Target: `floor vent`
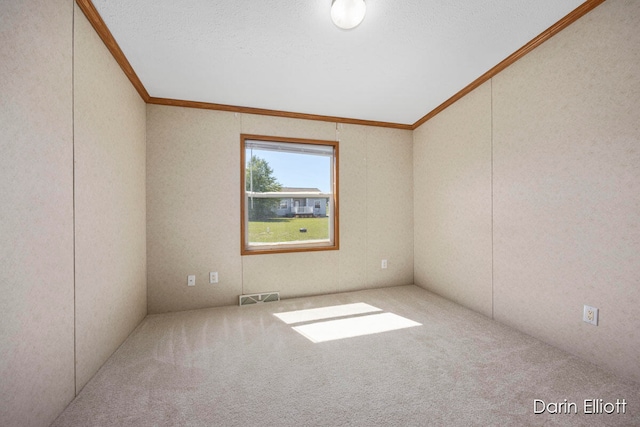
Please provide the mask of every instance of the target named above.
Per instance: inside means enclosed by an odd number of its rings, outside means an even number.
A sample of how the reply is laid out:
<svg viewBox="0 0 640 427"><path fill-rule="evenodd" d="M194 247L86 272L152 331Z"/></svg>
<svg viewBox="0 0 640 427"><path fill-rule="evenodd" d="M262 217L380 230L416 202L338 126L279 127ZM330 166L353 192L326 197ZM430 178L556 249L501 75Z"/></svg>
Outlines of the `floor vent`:
<svg viewBox="0 0 640 427"><path fill-rule="evenodd" d="M254 304L266 302L280 301L279 292L268 292L264 293L241 295L239 297L239 305L241 306Z"/></svg>

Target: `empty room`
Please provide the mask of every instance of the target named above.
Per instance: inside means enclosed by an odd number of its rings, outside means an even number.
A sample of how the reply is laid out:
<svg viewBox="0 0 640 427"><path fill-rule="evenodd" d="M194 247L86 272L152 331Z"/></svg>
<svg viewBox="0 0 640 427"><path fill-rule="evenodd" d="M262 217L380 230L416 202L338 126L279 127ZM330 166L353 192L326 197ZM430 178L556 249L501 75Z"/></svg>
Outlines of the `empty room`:
<svg viewBox="0 0 640 427"><path fill-rule="evenodd" d="M0 426L299 426L640 425L640 30L640 2L635 0L445 1L317 0L311 1L153 0L9 0L0 2L0 397Z"/></svg>

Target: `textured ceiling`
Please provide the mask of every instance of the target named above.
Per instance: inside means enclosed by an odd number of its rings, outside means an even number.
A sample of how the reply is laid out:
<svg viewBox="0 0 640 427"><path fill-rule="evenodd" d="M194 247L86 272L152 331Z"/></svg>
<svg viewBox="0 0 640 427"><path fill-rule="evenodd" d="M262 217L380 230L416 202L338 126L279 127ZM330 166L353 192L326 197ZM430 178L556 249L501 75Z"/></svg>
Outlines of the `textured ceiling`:
<svg viewBox="0 0 640 427"><path fill-rule="evenodd" d="M334 26L330 18L330 0L92 0L95 6L151 97L204 102L365 120L412 124L579 6L583 0L367 0L367 13L362 25L346 32Z"/></svg>

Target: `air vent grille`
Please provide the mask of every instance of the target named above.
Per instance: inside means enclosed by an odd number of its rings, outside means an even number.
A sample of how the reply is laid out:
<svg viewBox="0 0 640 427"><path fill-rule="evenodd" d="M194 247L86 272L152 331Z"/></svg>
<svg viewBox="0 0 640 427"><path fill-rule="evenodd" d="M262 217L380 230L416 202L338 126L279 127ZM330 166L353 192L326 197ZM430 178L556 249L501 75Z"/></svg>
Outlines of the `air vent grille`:
<svg viewBox="0 0 640 427"><path fill-rule="evenodd" d="M266 302L280 301L279 292L268 292L264 293L241 295L239 297L239 304L240 306L256 304Z"/></svg>

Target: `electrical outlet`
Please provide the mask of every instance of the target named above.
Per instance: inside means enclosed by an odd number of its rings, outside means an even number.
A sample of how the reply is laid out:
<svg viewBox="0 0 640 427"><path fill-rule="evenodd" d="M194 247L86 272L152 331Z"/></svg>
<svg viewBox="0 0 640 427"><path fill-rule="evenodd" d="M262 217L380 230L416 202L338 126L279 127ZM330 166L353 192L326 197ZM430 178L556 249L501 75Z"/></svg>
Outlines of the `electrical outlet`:
<svg viewBox="0 0 640 427"><path fill-rule="evenodd" d="M196 275L188 275L188 286L195 286Z"/></svg>
<svg viewBox="0 0 640 427"><path fill-rule="evenodd" d="M386 258L385 260L384 258L381 262L381 269L387 269L388 265Z"/></svg>
<svg viewBox="0 0 640 427"><path fill-rule="evenodd" d="M585 305L584 304L583 315L583 320L584 322L592 324L596 326L598 325L598 308L593 307Z"/></svg>
<svg viewBox="0 0 640 427"><path fill-rule="evenodd" d="M210 284L213 284L218 283L218 273L216 272L210 272Z"/></svg>

